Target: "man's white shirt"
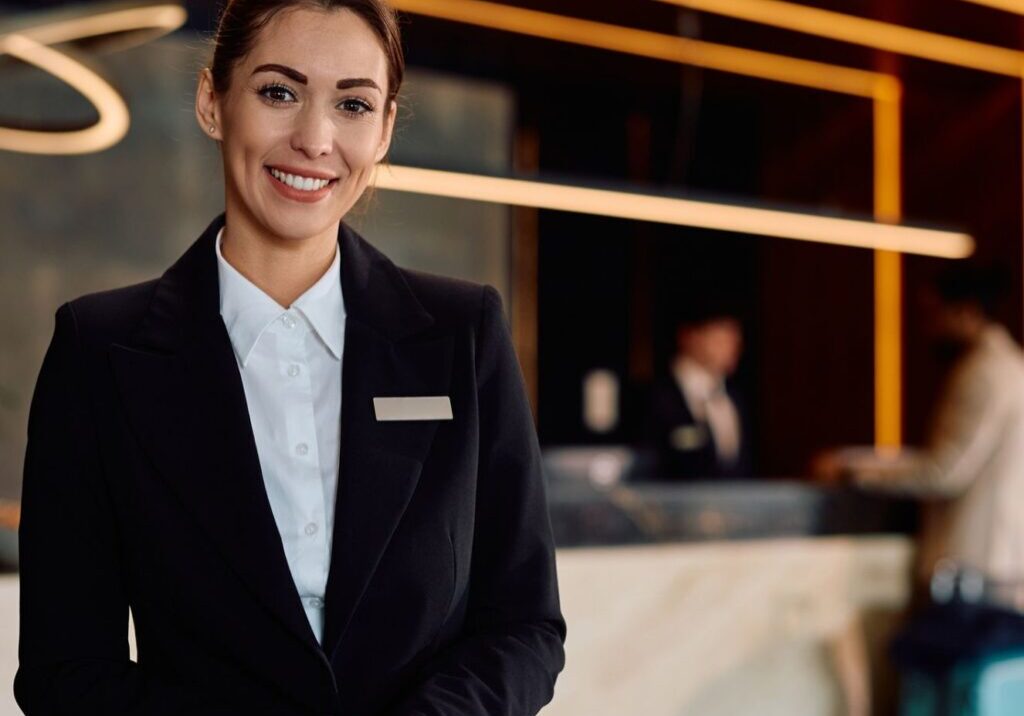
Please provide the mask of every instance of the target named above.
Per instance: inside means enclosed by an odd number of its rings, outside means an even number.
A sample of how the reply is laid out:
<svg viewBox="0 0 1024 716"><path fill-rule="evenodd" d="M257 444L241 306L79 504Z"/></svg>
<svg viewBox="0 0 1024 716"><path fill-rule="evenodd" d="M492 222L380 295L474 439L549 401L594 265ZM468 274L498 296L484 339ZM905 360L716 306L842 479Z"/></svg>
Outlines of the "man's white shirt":
<svg viewBox="0 0 1024 716"><path fill-rule="evenodd" d="M340 280L340 251L336 248L334 259L326 274L285 309L228 263L221 252L222 228L216 238L221 314L233 346L241 376L265 487L295 585L314 634L322 643L325 589L331 555L331 544L340 455L341 372L344 338L345 309Z"/></svg>

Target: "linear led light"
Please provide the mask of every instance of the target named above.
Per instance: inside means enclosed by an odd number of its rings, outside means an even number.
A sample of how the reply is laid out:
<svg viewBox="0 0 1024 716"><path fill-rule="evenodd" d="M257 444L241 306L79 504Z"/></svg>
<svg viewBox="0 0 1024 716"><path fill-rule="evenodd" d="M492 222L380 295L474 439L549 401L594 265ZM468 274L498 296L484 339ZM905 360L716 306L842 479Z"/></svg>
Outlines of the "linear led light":
<svg viewBox="0 0 1024 716"><path fill-rule="evenodd" d="M705 201L526 180L486 176L392 165L388 171L379 173L375 182L376 188L461 199L630 219L829 244L948 258L963 258L973 253L973 237L962 233Z"/></svg>
<svg viewBox="0 0 1024 716"><path fill-rule="evenodd" d="M964 0L970 2L1013 13L1024 14L1024 0Z"/></svg>
<svg viewBox="0 0 1024 716"><path fill-rule="evenodd" d="M1024 68L1024 53L1014 50L929 32L890 23L779 0L659 0L670 4L811 35L939 62L1007 76L1020 77Z"/></svg>
<svg viewBox="0 0 1024 716"><path fill-rule="evenodd" d="M655 32L625 27L479 0L392 0L391 5L399 10L424 16L520 34L774 81L869 98L896 91L893 78L879 73L712 43Z"/></svg>
<svg viewBox="0 0 1024 716"><path fill-rule="evenodd" d="M122 8L35 25L24 26L13 32L9 23L0 35L0 56L7 54L40 68L66 83L85 97L96 109L99 120L85 129L65 131L24 130L0 126L0 149L25 153L70 155L101 151L117 143L128 131L130 120L128 109L118 92L101 76L80 62L49 46L74 40L142 29L155 30L162 34L180 27L187 17L181 6L164 4L138 7Z"/></svg>

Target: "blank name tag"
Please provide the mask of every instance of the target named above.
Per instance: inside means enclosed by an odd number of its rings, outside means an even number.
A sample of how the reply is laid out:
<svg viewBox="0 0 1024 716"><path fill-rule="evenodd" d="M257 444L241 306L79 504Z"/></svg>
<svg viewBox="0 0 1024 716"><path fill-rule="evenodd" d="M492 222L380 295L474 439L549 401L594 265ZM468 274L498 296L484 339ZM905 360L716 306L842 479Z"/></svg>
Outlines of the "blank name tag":
<svg viewBox="0 0 1024 716"><path fill-rule="evenodd" d="M453 419L452 409L449 396L411 396L407 397L374 397L373 401L376 419L380 421L411 420L448 420Z"/></svg>

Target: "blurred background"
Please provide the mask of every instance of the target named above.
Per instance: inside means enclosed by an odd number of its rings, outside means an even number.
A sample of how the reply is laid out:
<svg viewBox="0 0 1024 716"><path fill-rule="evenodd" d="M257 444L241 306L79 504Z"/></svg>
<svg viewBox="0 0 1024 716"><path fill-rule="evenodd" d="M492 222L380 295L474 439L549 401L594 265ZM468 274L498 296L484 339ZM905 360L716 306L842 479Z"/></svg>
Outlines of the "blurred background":
<svg viewBox="0 0 1024 716"><path fill-rule="evenodd" d="M985 319L1019 342L1024 326L1023 3L1006 0L638 0L614 3L596 0L398 0L409 67L389 166L347 220L398 264L492 284L504 298L545 457L569 637L566 669L545 714L909 714L908 670L890 654L918 579L913 568L922 502L912 494L870 489L852 478L863 455L918 459L935 439L930 427L956 363L936 339L928 297L985 308ZM0 2L0 313L0 550L8 573L0 591L0 680L13 680L17 639L17 517L29 401L58 305L78 295L159 276L223 208L220 156L195 123L195 75L207 61L220 2L162 3ZM11 39L26 35L97 73L122 99L131 122L89 150L36 146L17 130L76 130L96 122L101 111L71 83ZM959 687L975 699L959 713L986 713L981 693L1017 694L1006 713L1024 713L1020 678L995 684L979 668ZM953 265L984 265L1002 293L949 289ZM9 689L0 689L0 713L19 713ZM118 11L153 9L121 27Z"/></svg>

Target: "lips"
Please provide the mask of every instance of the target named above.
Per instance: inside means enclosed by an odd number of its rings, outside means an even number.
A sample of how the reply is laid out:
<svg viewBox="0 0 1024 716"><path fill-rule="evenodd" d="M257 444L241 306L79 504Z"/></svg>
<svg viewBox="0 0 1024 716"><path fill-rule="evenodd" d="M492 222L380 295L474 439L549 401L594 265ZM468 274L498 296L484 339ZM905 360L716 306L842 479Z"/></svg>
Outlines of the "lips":
<svg viewBox="0 0 1024 716"><path fill-rule="evenodd" d="M338 178L336 175L316 170L308 169L286 165L264 165L270 169L274 169L281 172L304 178L321 179L335 180Z"/></svg>
<svg viewBox="0 0 1024 716"><path fill-rule="evenodd" d="M304 203L310 203L320 201L331 193L338 180L333 178L324 186L319 189L313 190L303 190L292 187L273 176L270 167L264 166L265 172L268 179L276 191L285 198Z"/></svg>

